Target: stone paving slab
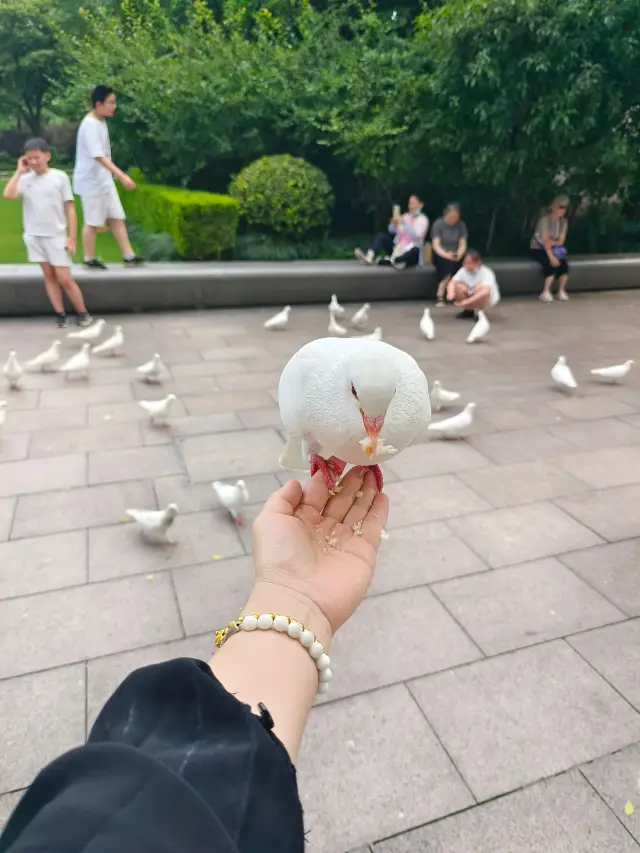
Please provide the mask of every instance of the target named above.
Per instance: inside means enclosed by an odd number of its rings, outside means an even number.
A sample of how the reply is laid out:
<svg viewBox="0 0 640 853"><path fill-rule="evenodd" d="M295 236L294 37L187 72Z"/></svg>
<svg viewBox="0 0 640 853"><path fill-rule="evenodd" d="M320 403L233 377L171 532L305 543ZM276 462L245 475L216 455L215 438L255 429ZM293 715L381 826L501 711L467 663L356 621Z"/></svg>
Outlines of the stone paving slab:
<svg viewBox="0 0 640 853"><path fill-rule="evenodd" d="M418 332L422 303L374 303L371 318L389 342L410 351L427 374L479 406L470 439L445 443L427 436L385 468L386 490L392 502L389 531L368 596L333 645L335 687L312 712L298 768L310 839L318 853L430 851L546 853L562 842L563 853L636 850L637 826L619 810L631 798L640 740L639 628L640 598L640 368L618 386L593 382L588 370L635 357L640 325L640 292L575 295L567 305L507 300L491 318L491 333L478 347L465 344L468 327L445 310L436 315L436 339L428 343ZM298 347L327 331L327 306L296 306L287 331L276 335L261 328L273 308L110 317L124 326L126 342L121 357L93 359L89 381L67 382L58 374L27 374L22 392L0 391L9 408L0 440L0 732L0 824L43 762L81 741L104 700L131 669L178 655L210 656L214 630L238 614L252 583L251 521L270 492L293 475L277 467L283 440L276 401L279 372ZM176 546L148 548L133 525L120 523L125 508L155 508L176 501L182 510L173 530ZM48 319L0 320L1 345L27 360L59 335ZM244 528L236 527L211 490L211 480L245 478L251 497ZM548 372L560 351L568 357L580 386L570 398L555 390ZM169 426L155 429L137 403L177 394ZM168 369L162 386L148 386L134 369L159 351Z"/></svg>

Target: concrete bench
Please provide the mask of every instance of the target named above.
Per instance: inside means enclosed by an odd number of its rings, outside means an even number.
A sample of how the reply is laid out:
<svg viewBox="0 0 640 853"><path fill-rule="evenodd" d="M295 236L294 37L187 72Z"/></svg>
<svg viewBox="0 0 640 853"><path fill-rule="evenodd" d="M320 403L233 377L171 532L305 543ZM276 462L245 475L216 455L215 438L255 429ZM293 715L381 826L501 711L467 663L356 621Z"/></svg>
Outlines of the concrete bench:
<svg viewBox="0 0 640 853"><path fill-rule="evenodd" d="M107 272L90 272L75 266L74 273L94 314L166 310L318 303L328 301L333 292L347 302L433 299L436 287L435 273L431 267L413 269L397 272L389 268L365 267L353 261L304 261L298 262L224 262L151 264L138 270L112 265ZM570 291L616 290L640 286L640 254L620 256L594 256L570 258L571 272ZM50 313L39 268L26 265L0 265L0 316L20 316ZM540 292L542 276L539 266L526 258L488 262L496 273L503 296L534 294Z"/></svg>

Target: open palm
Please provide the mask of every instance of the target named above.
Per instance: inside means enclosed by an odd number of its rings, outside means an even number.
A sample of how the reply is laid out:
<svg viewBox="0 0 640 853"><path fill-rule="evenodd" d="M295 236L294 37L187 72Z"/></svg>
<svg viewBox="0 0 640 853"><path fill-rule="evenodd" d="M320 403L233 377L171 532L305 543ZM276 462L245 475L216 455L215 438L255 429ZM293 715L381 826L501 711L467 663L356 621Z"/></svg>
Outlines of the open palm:
<svg viewBox="0 0 640 853"><path fill-rule="evenodd" d="M319 471L303 488L296 480L290 481L270 497L254 524L254 560L257 582L275 584L303 597L318 608L329 622L333 633L350 617L361 601L372 579L378 547L388 514L388 499L378 493L375 477L367 468L355 467L342 480L340 493L331 496ZM345 465L332 459L332 465L342 471Z"/></svg>

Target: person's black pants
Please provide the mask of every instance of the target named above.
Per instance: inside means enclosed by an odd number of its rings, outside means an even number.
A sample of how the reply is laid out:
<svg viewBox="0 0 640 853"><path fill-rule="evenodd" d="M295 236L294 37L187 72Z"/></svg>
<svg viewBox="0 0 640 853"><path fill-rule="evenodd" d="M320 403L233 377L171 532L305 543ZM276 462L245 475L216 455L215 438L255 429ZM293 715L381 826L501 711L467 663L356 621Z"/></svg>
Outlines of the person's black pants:
<svg viewBox="0 0 640 853"><path fill-rule="evenodd" d="M379 233L374 238L371 245L371 251L373 251L374 255L389 255L392 253L394 246L394 235L387 233Z"/></svg>
<svg viewBox="0 0 640 853"><path fill-rule="evenodd" d="M542 249L531 249L531 255L532 259L541 265L545 279L551 277L559 278L569 273L569 266L566 257L559 260L559 265L554 267L550 261L546 251Z"/></svg>

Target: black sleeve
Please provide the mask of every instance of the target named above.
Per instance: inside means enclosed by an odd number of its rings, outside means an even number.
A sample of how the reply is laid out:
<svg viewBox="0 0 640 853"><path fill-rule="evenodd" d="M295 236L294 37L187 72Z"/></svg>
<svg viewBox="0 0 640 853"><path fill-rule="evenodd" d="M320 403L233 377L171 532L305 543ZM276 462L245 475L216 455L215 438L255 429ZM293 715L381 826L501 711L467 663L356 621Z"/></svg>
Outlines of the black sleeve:
<svg viewBox="0 0 640 853"><path fill-rule="evenodd" d="M69 751L42 770L20 801L0 838L0 853L170 853L302 853L304 846L302 814L294 768L283 745L252 712L224 689L205 663L187 658L135 670L120 686L102 709L85 746Z"/></svg>

